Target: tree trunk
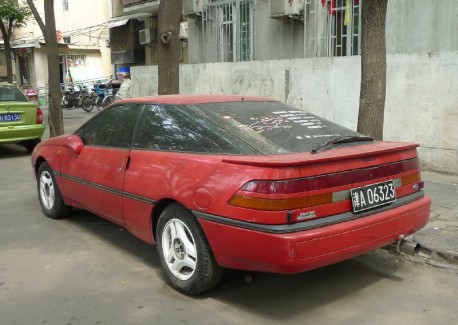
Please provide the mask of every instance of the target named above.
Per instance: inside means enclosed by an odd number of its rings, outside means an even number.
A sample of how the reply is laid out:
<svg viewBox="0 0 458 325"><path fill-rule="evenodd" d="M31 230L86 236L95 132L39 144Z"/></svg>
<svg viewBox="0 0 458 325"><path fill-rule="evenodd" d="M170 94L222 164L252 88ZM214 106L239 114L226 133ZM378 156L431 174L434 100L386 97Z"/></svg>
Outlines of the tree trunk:
<svg viewBox="0 0 458 325"><path fill-rule="evenodd" d="M180 49L181 45L179 37L180 26L182 11L182 0L165 0L160 2L159 6L158 25L158 95L171 94L179 94L179 65Z"/></svg>
<svg viewBox="0 0 458 325"><path fill-rule="evenodd" d="M13 70L12 59L11 42L10 44L11 38L13 22L9 22L8 27L8 31L6 28L3 22L4 21L0 22L0 27L2 34L4 42L5 51L5 55L7 71L7 82L9 83L13 83Z"/></svg>
<svg viewBox="0 0 458 325"><path fill-rule="evenodd" d="M46 40L47 48L48 72L49 98L49 106L50 112L49 117L50 137L52 137L64 134L63 119L63 114L61 106L61 95L59 69L59 59L54 10L54 0L47 0L44 4L46 32L47 34Z"/></svg>
<svg viewBox="0 0 458 325"><path fill-rule="evenodd" d="M61 104L61 95L59 69L59 59L54 10L54 0L48 0L44 1L45 25L43 22L32 0L27 0L28 3L37 22L41 29L46 42L48 66L48 86L49 90L48 99L48 108L49 112L48 121L50 132L50 138L64 134L64 129L63 116Z"/></svg>
<svg viewBox="0 0 458 325"><path fill-rule="evenodd" d="M364 0L362 3L362 24L361 28L362 32L361 49L361 80L360 101L357 132L373 137L378 140L383 140L384 111L386 92L386 54L385 31L385 24L388 0Z"/></svg>
<svg viewBox="0 0 458 325"><path fill-rule="evenodd" d="M7 82L9 83L13 83L13 75L12 56L11 46L10 42L5 40L4 43L5 51L5 55L7 70Z"/></svg>

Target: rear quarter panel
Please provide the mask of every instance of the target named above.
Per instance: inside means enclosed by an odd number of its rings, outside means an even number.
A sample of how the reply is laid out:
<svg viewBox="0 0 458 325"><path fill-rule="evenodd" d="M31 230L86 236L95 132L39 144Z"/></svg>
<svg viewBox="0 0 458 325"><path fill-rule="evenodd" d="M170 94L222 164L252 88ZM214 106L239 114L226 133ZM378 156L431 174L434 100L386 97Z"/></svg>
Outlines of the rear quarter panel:
<svg viewBox="0 0 458 325"><path fill-rule="evenodd" d="M222 162L223 156L215 155L206 155L133 150L131 154L131 160L125 176L124 185L124 192L143 198L151 199L153 205L162 200L170 199L179 202L189 209L222 216L228 216L228 201L246 182L252 179L267 178L277 179L293 177L299 177L299 172L297 168L280 169L276 168L265 168L254 166L243 166ZM127 227L134 232L149 228L152 210L151 203L127 198L125 202L125 220ZM250 220L250 215L241 215L238 208L239 214L230 216L244 220Z"/></svg>

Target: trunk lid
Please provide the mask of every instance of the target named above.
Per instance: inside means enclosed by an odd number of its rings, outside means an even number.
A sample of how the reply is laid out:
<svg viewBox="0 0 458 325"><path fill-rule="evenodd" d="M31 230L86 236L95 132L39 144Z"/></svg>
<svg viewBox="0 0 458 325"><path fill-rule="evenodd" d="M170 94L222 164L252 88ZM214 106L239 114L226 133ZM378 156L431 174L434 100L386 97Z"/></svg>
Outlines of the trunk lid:
<svg viewBox="0 0 458 325"><path fill-rule="evenodd" d="M423 186L420 176L420 166L416 151L417 143L374 142L372 143L327 150L315 154L307 153L287 155L251 157L224 157L223 162L277 170L268 175L286 175L280 171L294 168L297 172L298 178L254 179L244 185L230 201L231 205L260 211L258 219L266 222L265 211L271 211L272 223L280 223L283 218L289 224L351 213L358 215L370 213L379 209L390 209L410 199L417 199L421 196L419 192ZM344 215L352 219L354 215Z"/></svg>
<svg viewBox="0 0 458 325"><path fill-rule="evenodd" d="M0 102L0 125L25 125L36 124L37 105L31 102L10 102Z"/></svg>

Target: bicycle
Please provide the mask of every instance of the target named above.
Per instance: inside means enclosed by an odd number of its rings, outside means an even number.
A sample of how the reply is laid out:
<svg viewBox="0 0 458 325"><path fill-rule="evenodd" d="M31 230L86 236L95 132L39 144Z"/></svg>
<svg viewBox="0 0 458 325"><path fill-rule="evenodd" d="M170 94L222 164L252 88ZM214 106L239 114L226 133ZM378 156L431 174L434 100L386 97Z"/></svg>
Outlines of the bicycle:
<svg viewBox="0 0 458 325"><path fill-rule="evenodd" d="M94 106L97 106L97 103L99 99L99 97L95 91L93 88L92 91L90 93L85 95L82 100L82 109L89 113L90 112L93 110Z"/></svg>
<svg viewBox="0 0 458 325"><path fill-rule="evenodd" d="M103 99L102 103L101 107L102 107L100 110L107 107L108 106L116 101L123 99L116 94L109 94Z"/></svg>
<svg viewBox="0 0 458 325"><path fill-rule="evenodd" d="M103 98L101 105L96 107L100 110L104 109L111 104L121 99L123 99L116 95L118 91L121 86L122 82L122 81L110 79L105 88L104 91L105 96Z"/></svg>
<svg viewBox="0 0 458 325"><path fill-rule="evenodd" d="M121 82L111 79L107 82L103 83L99 82L94 84L92 88L90 93L85 94L81 101L82 108L87 112L91 112L95 106L99 112L112 103L123 98L117 95L117 91L120 89Z"/></svg>
<svg viewBox="0 0 458 325"><path fill-rule="evenodd" d="M62 107L71 110L81 105L83 100L87 95L88 93L87 86L83 85L74 85L76 86L71 85L66 88L68 89L63 92L62 101Z"/></svg>

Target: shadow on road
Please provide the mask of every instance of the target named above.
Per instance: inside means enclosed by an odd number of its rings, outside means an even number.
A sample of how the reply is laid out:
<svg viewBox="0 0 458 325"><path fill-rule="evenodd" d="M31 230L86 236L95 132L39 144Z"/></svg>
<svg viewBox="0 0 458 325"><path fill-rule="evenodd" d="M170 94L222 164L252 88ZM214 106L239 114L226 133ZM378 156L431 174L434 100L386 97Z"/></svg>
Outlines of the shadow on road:
<svg viewBox="0 0 458 325"><path fill-rule="evenodd" d="M22 145L14 144L0 144L0 159L6 158L10 158L21 157L31 155Z"/></svg>
<svg viewBox="0 0 458 325"><path fill-rule="evenodd" d="M206 294L194 297L192 299L204 300L209 298L215 299L231 306L247 312L269 317L279 322L286 321L305 311L317 308L336 300L357 295L361 291L379 281L388 279L389 281L400 282L405 280L396 274L399 269L403 268L405 262L396 255L383 250L377 250L354 259L319 269L294 275L286 275L252 272L253 279L252 283L245 283L244 279L245 271L227 270L221 284L216 288ZM160 262L155 248L141 241L122 228L112 223L85 211L76 209L68 221L78 228L134 256L154 268L157 275L163 279L160 269ZM173 288L168 290L173 294Z"/></svg>
<svg viewBox="0 0 458 325"><path fill-rule="evenodd" d="M233 307L264 316L268 315L272 319L281 323L295 317L299 314L321 308L335 301L348 299L360 295L365 289L382 280L388 280L398 282L405 280L395 274L405 264L397 256L382 250L378 250L369 254L333 265L295 275L289 275L258 273L253 273L253 284L244 284L241 272L228 272L221 286L207 295Z"/></svg>
<svg viewBox="0 0 458 325"><path fill-rule="evenodd" d="M132 235L125 229L113 223L84 210L75 209L66 220L74 226L78 227L83 231L92 235L103 241L108 243L134 256L148 265L156 269L160 267L160 261L157 255L155 246L152 246L144 242Z"/></svg>

